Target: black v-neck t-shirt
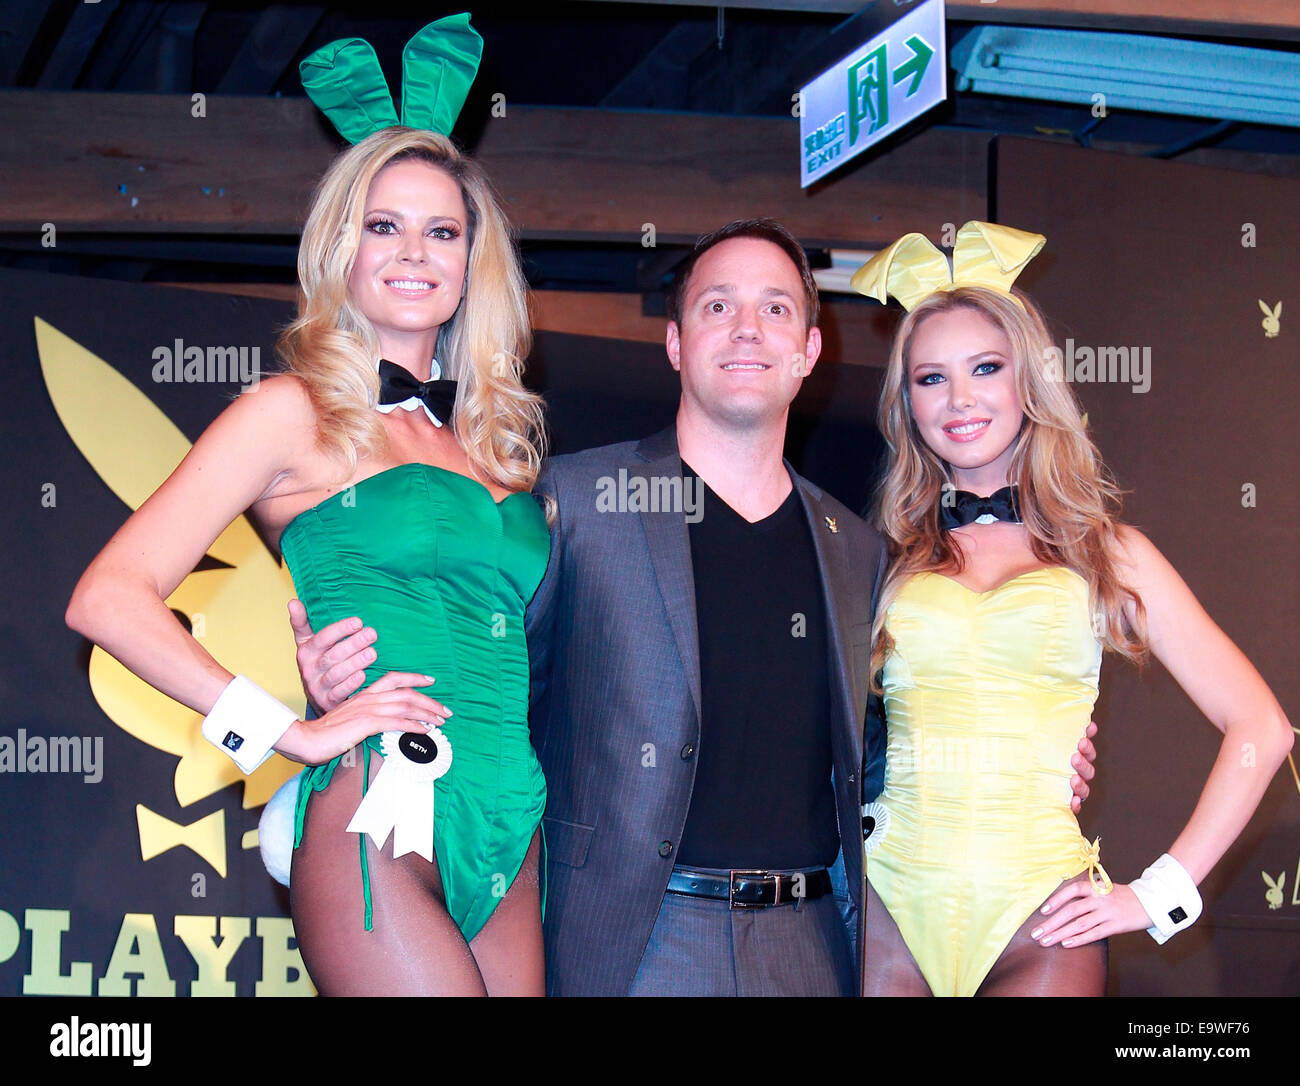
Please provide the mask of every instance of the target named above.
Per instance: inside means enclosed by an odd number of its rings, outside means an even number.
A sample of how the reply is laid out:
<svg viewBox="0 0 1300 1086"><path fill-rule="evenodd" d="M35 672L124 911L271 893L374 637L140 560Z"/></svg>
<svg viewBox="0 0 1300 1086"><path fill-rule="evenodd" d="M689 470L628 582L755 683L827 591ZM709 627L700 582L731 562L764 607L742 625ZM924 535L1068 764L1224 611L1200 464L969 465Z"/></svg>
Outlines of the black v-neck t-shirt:
<svg viewBox="0 0 1300 1086"><path fill-rule="evenodd" d="M773 514L751 525L700 480L704 513L689 528L699 635L702 721L693 796L676 863L692 867L770 869L827 866L834 862L840 843L831 777L832 765L827 619L813 542L797 487ZM695 475L683 462L684 481Z"/></svg>

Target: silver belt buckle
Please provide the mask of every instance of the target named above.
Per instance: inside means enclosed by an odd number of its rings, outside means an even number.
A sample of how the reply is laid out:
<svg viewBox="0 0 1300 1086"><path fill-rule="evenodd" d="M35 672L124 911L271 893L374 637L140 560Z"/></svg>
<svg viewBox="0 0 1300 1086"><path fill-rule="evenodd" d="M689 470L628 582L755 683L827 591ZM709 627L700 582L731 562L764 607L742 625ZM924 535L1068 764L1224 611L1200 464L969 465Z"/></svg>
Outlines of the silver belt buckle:
<svg viewBox="0 0 1300 1086"><path fill-rule="evenodd" d="M775 885L773 905L778 904L780 899L780 880L782 876L762 870L747 870L733 869L730 873L728 901L730 909L760 908L765 907L763 902L738 902L735 898L737 878L766 879L771 878L775 880Z"/></svg>

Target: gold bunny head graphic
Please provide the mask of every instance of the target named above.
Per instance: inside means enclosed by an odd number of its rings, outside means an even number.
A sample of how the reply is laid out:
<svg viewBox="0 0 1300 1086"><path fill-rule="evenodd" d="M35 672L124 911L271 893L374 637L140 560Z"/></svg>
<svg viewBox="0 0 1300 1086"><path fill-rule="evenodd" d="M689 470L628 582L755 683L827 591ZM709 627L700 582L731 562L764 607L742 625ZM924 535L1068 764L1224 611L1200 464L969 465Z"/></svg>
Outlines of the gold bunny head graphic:
<svg viewBox="0 0 1300 1086"><path fill-rule="evenodd" d="M1264 318L1261 323L1267 338L1276 338L1280 331L1280 317L1282 309L1282 300L1278 301L1275 308L1271 309L1262 299L1258 299L1259 307L1264 314Z"/></svg>
<svg viewBox="0 0 1300 1086"><path fill-rule="evenodd" d="M1286 872L1284 871L1279 875L1276 881L1271 878L1268 873L1261 871L1261 875L1268 886L1266 893L1266 900L1271 911L1282 907Z"/></svg>
<svg viewBox="0 0 1300 1086"><path fill-rule="evenodd" d="M39 358L49 395L65 430L105 484L133 511L161 484L188 452L191 443L155 404L113 367L38 317L34 320ZM305 702L289 641L286 604L294 594L291 577L261 541L245 516L239 517L212 543L207 555L224 567L194 571L165 602L188 617L195 634L216 659L234 672L246 674L275 697L301 712ZM92 647L88 676L96 702L116 725L144 743L179 757L173 782L176 798L182 808L205 798L234 782L243 782L243 808L260 807L299 767L276 754L249 777L200 735L201 715L147 685L98 646ZM225 819L212 816L183 827L138 805L137 810L142 858L147 859L178 844L193 848L224 877L226 869ZM255 846L255 832L244 835L244 848Z"/></svg>

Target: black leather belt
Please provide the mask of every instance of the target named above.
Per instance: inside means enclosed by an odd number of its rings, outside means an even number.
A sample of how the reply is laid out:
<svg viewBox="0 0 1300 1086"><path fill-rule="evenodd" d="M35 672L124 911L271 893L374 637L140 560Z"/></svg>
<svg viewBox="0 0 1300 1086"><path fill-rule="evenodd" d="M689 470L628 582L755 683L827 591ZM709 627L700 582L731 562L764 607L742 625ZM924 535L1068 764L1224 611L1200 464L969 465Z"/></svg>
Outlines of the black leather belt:
<svg viewBox="0 0 1300 1086"><path fill-rule="evenodd" d="M674 866L667 889L671 893L729 901L730 908L758 908L789 904L801 900L815 900L831 892L831 878L826 868L805 872L783 873L749 870L732 870L729 876Z"/></svg>

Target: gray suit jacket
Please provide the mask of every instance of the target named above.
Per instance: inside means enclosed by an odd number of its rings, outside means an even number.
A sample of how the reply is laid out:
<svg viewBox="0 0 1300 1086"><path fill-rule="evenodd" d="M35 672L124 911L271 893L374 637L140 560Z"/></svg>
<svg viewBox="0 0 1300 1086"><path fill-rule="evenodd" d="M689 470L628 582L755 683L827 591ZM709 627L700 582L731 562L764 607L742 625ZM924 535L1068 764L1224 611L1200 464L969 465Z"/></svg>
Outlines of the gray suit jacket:
<svg viewBox="0 0 1300 1086"><path fill-rule="evenodd" d="M536 488L539 499L554 501L550 566L525 616L532 670L531 726L549 790L544 826L547 849L547 895L544 925L549 995L622 995L627 993L651 934L690 807L700 736L700 675L693 572L684 512L599 512L596 497L624 468L630 477L681 478L675 427L649 438L550 459ZM862 857L860 816L871 617L886 560L880 535L849 510L787 466L808 516L822 579L829 625L833 779L848 894L841 904L861 948Z"/></svg>

